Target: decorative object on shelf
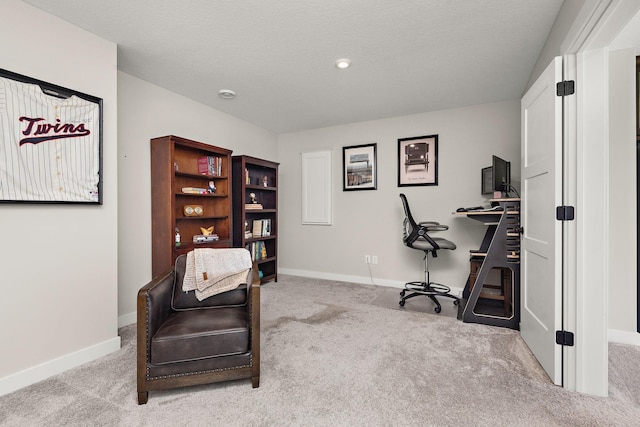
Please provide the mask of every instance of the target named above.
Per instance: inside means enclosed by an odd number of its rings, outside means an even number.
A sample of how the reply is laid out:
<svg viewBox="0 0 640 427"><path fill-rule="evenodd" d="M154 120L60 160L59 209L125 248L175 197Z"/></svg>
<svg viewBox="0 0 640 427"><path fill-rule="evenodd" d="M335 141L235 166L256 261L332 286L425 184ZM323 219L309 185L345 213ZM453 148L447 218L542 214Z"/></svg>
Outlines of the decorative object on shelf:
<svg viewBox="0 0 640 427"><path fill-rule="evenodd" d="M209 228L199 227L202 234L198 234L193 236L193 243L204 243L211 242L219 240L219 236L214 232L214 226L207 227Z"/></svg>
<svg viewBox="0 0 640 427"><path fill-rule="evenodd" d="M377 143L363 145L343 147L343 191L354 190L376 190L377 186L377 163L376 159Z"/></svg>
<svg viewBox="0 0 640 427"><path fill-rule="evenodd" d="M214 226L211 226L207 228L201 227L200 228L200 229L203 235L212 235L214 231Z"/></svg>
<svg viewBox="0 0 640 427"><path fill-rule="evenodd" d="M430 135L424 136L398 139L398 186L421 186L438 185L438 135Z"/></svg>
<svg viewBox="0 0 640 427"><path fill-rule="evenodd" d="M197 216L202 216L203 214L203 206L201 205L185 205L183 209L184 215L188 217Z"/></svg>
<svg viewBox="0 0 640 427"><path fill-rule="evenodd" d="M250 210L252 210L263 209L263 205L257 202L257 198L256 194L252 192L253 193L249 193L249 197L251 201L251 203L249 203L245 204L245 209Z"/></svg>
<svg viewBox="0 0 640 427"><path fill-rule="evenodd" d="M264 187L268 187L269 186L268 182L268 178L267 176L263 176L262 180L263 184Z"/></svg>
<svg viewBox="0 0 640 427"><path fill-rule="evenodd" d="M175 246L180 246L181 244L181 238L178 227L176 227L175 230Z"/></svg>
<svg viewBox="0 0 640 427"><path fill-rule="evenodd" d="M0 202L103 204L102 183L102 99L16 73L0 69L0 85L2 89L2 133L0 140L2 156L0 160Z"/></svg>
<svg viewBox="0 0 640 427"><path fill-rule="evenodd" d="M216 189L215 182L213 181L209 181L208 188L208 192L212 194L215 193Z"/></svg>

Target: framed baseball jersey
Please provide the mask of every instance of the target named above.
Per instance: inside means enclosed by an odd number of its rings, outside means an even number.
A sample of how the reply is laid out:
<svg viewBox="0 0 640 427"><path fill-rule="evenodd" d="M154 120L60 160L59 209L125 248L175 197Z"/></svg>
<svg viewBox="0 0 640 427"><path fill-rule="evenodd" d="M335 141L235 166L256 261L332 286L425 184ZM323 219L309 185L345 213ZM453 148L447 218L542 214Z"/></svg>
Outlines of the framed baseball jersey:
<svg viewBox="0 0 640 427"><path fill-rule="evenodd" d="M102 204L102 99L8 71L0 69L0 202L63 203L79 203Z"/></svg>

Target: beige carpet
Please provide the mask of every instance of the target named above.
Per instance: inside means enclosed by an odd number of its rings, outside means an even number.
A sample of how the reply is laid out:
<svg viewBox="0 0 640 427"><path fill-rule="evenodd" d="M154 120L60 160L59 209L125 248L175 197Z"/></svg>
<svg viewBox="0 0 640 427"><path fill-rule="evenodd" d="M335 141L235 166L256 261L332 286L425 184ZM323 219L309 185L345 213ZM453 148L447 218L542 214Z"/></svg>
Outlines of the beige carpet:
<svg viewBox="0 0 640 427"><path fill-rule="evenodd" d="M640 421L640 348L627 346L611 346L610 398L597 398L567 391L551 384L516 331L457 321L451 300L443 300L443 313L434 315L432 303L425 298L411 299L403 310L398 307L398 289L300 278L281 275L279 283L268 283L262 287L262 372L260 389L252 389L248 380L165 391L151 392L148 405L137 406L135 376L135 325L121 328L123 348L116 353L0 398L0 426L458 426L561 426L638 425Z"/></svg>

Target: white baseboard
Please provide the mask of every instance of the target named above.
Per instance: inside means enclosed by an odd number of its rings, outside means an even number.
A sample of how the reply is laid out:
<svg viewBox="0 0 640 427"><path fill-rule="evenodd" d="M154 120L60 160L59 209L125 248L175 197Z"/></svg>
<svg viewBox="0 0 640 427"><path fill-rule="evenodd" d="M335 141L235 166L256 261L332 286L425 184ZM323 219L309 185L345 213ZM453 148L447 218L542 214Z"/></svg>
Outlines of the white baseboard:
<svg viewBox="0 0 640 427"><path fill-rule="evenodd" d="M46 362L2 378L0 378L0 396L4 395L38 382L73 368L97 359L120 349L122 339L118 336L108 340Z"/></svg>
<svg viewBox="0 0 640 427"><path fill-rule="evenodd" d="M327 280L342 281L346 282L382 286L392 287L400 289L404 288L405 282L393 280L374 278L363 276L344 275L331 273L303 270L283 268L279 268L277 273L281 274L311 278ZM458 296L462 296L463 289L459 288L451 287L451 293Z"/></svg>
<svg viewBox="0 0 640 427"><path fill-rule="evenodd" d="M122 315L118 317L118 328L119 328L133 324L137 322L137 314L135 311L130 313Z"/></svg>
<svg viewBox="0 0 640 427"><path fill-rule="evenodd" d="M640 346L640 333L628 331L623 331L619 330L609 329L608 332L608 341L612 343L625 344L637 346Z"/></svg>

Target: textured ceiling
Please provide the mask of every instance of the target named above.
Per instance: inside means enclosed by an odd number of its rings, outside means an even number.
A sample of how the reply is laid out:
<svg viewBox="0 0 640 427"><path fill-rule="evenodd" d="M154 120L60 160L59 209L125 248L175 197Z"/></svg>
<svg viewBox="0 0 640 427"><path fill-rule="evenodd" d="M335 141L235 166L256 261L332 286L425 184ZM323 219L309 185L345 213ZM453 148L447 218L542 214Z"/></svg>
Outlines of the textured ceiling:
<svg viewBox="0 0 640 427"><path fill-rule="evenodd" d="M243 119L277 133L283 133L334 125L520 98L551 27L562 4L561 0L395 0L200 0L180 1L156 0L26 0L31 4L117 44L119 70ZM233 101L220 99L217 94L220 89L233 89L238 95ZM351 58L352 67L341 71L334 66L336 59Z"/></svg>

